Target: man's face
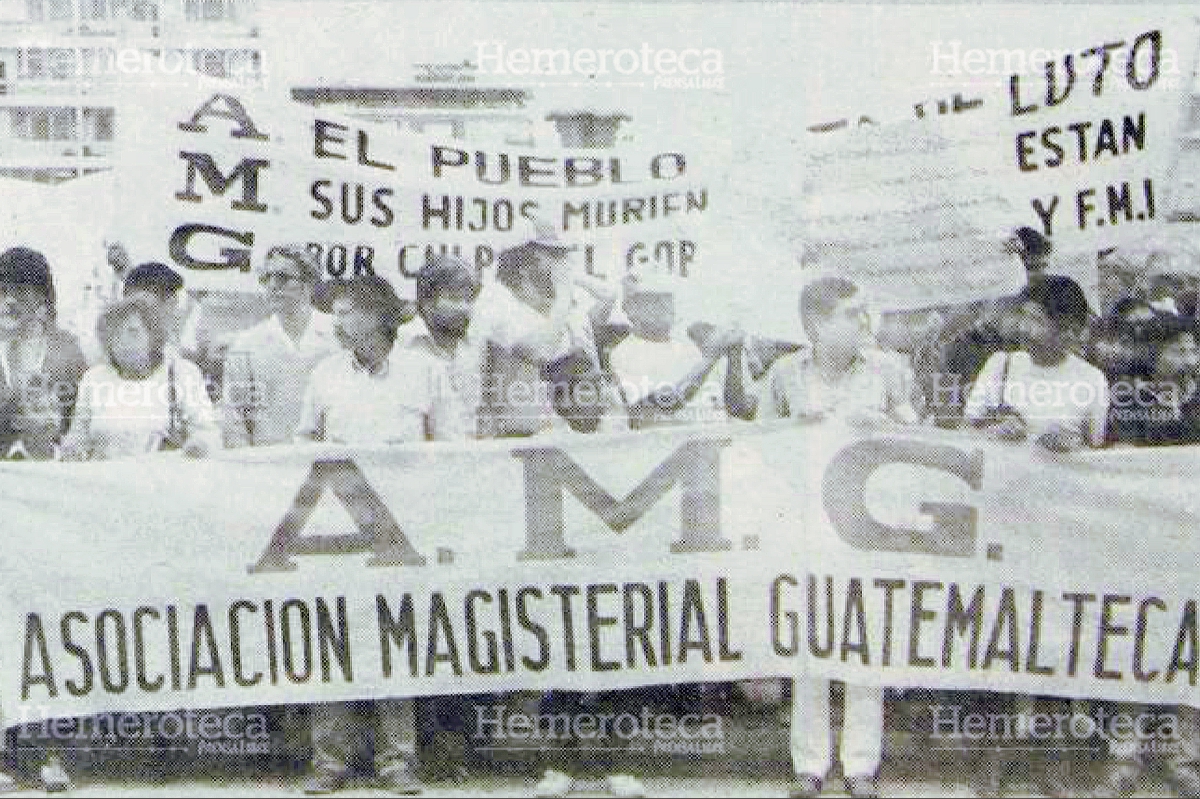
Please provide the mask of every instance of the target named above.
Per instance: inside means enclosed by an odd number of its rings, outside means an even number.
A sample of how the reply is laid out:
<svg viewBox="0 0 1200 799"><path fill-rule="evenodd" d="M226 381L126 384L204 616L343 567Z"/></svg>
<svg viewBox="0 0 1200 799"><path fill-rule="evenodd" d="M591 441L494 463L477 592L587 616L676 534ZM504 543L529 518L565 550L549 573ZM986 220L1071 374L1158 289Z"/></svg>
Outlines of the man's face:
<svg viewBox="0 0 1200 799"><path fill-rule="evenodd" d="M818 322L819 341L823 346L857 352L866 345L870 331L870 317L864 300L856 294L837 303L830 313Z"/></svg>
<svg viewBox="0 0 1200 799"><path fill-rule="evenodd" d="M172 329L177 322L179 316L180 292L167 293L147 288L136 288L125 292L125 297L140 297L158 310L168 330Z"/></svg>
<svg viewBox="0 0 1200 799"><path fill-rule="evenodd" d="M455 338L462 338L467 332L474 300L476 295L471 286L441 288L429 301L422 303L419 310L423 320L430 331Z"/></svg>
<svg viewBox="0 0 1200 799"><path fill-rule="evenodd" d="M1101 310L1110 309L1120 301L1131 298L1141 298L1146 296L1148 292L1147 280L1141 275L1133 271L1117 267L1101 267L1099 271L1098 288Z"/></svg>
<svg viewBox="0 0 1200 799"><path fill-rule="evenodd" d="M375 314L364 311L347 298L338 298L333 301L331 310L334 318L335 334L344 347L353 350L362 349L379 331L379 320Z"/></svg>
<svg viewBox="0 0 1200 799"><path fill-rule="evenodd" d="M1183 333L1164 343L1156 360L1155 369L1156 376L1166 379L1181 378L1196 376L1200 369L1200 349L1197 345L1196 337L1191 333Z"/></svg>
<svg viewBox="0 0 1200 799"><path fill-rule="evenodd" d="M48 315L48 300L45 292L41 287L22 284L0 283L0 334L12 335L25 329L35 323L44 321Z"/></svg>
<svg viewBox="0 0 1200 799"><path fill-rule="evenodd" d="M536 263L551 276L551 282L555 285L560 285L562 281L568 278L572 267L570 250L552 249L540 246L534 246L532 250Z"/></svg>
<svg viewBox="0 0 1200 799"><path fill-rule="evenodd" d="M279 255L272 255L266 261L258 276L259 282L263 286L269 305L274 313L284 312L308 304L314 286L304 275L301 269L289 258Z"/></svg>

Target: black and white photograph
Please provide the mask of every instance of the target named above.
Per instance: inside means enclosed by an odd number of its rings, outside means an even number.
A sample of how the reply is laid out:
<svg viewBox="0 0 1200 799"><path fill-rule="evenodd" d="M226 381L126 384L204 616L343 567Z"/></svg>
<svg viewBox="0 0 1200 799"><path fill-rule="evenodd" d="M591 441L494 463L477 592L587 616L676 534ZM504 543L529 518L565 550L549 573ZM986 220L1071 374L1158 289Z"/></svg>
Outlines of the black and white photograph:
<svg viewBox="0 0 1200 799"><path fill-rule="evenodd" d="M1200 797L1200 9L1188 3L820 3L743 0L0 0L0 794L81 797L1017 797Z"/></svg>

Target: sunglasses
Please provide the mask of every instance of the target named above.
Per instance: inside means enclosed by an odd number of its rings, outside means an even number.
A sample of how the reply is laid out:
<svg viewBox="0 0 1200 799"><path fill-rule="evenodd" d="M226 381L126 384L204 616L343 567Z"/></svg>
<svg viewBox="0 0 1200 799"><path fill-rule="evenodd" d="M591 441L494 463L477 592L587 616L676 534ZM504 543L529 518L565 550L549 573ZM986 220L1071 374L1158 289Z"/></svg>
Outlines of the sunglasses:
<svg viewBox="0 0 1200 799"><path fill-rule="evenodd" d="M271 272L260 274L258 279L261 285L266 286L274 284L284 287L304 282L302 278L294 274L283 272Z"/></svg>

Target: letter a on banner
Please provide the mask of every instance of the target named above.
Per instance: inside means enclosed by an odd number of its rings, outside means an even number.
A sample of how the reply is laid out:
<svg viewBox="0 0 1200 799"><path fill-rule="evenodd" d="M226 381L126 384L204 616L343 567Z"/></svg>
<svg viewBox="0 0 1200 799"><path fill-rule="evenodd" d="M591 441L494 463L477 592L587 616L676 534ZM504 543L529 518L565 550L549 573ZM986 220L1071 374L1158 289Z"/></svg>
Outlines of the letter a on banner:
<svg viewBox="0 0 1200 799"><path fill-rule="evenodd" d="M314 461L308 477L297 492L292 504L277 528L266 550L255 565L247 567L250 573L290 571L298 568L288 555L340 555L372 551L376 554L366 562L370 566L426 565L426 560L410 543L389 510L352 460ZM300 532L308 522L326 486L331 487L334 494L353 518L359 530L357 534L300 536Z"/></svg>

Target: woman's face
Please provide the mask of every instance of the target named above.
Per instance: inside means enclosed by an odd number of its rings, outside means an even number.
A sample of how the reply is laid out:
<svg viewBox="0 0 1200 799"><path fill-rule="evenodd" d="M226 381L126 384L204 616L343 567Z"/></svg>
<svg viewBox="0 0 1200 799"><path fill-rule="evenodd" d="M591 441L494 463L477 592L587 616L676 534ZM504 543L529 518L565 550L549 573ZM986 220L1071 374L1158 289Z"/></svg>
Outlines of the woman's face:
<svg viewBox="0 0 1200 799"><path fill-rule="evenodd" d="M152 360L150 351L151 345L149 330L139 314L133 313L118 325L113 334L111 345L112 358L119 369L136 376L143 377L150 373Z"/></svg>

